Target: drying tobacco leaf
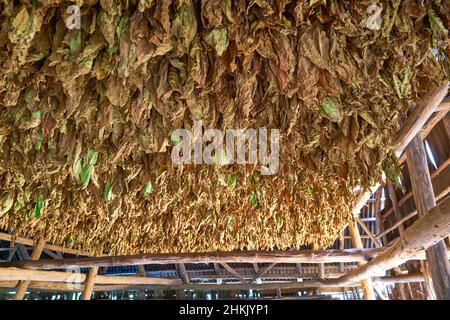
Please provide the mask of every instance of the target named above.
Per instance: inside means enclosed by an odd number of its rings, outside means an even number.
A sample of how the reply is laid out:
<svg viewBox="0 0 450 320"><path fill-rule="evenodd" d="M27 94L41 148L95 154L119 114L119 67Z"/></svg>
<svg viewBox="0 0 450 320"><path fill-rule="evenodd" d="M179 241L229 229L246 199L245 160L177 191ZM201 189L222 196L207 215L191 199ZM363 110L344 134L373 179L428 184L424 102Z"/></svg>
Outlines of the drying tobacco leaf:
<svg viewBox="0 0 450 320"><path fill-rule="evenodd" d="M127 254L141 252L170 252L248 249L261 250L299 248L307 243L321 248L331 245L345 224L350 221L354 186L366 188L379 178L383 168L395 183L399 172L392 153L398 114L406 112L430 89L448 79L449 55L450 0L376 1L380 9L368 10L374 1L335 0L331 1L221 0L100 0L78 1L82 13L80 29L66 28L67 7L75 2L65 0L33 1L0 1L0 227L23 236L45 236L47 241L100 254ZM204 128L275 128L280 130L280 167L277 175L261 176L258 166L224 165L225 154L216 154L215 165L172 165L170 151L180 140L171 140L173 130L182 127L192 131L195 120L202 120Z"/></svg>

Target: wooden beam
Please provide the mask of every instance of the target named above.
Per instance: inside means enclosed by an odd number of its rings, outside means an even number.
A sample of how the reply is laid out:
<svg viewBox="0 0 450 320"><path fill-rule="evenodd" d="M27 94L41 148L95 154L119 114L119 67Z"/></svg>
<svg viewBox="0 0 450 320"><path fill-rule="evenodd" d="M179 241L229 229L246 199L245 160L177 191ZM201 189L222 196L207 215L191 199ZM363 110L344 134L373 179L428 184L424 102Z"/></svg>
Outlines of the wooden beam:
<svg viewBox="0 0 450 320"><path fill-rule="evenodd" d="M182 263L177 265L177 270L179 274L181 279L182 279L183 283L190 283L190 282L186 269L185 264Z"/></svg>
<svg viewBox="0 0 450 320"><path fill-rule="evenodd" d="M368 236L374 243L377 248L381 248L382 246L381 242L377 239L366 225L365 223L361 221L357 216L356 219L356 220L361 227Z"/></svg>
<svg viewBox="0 0 450 320"><path fill-rule="evenodd" d="M423 142L420 136L416 136L411 142L407 151L407 161L416 207L419 217L423 217L427 212L436 206L436 201L427 162L427 158ZM444 241L440 241L426 250L427 262L437 300L450 300L450 266L448 261L447 250Z"/></svg>
<svg viewBox="0 0 450 320"><path fill-rule="evenodd" d="M445 111L450 111L450 99L448 98L446 98L439 106L437 110L437 112L443 111L447 110Z"/></svg>
<svg viewBox="0 0 450 320"><path fill-rule="evenodd" d="M96 276L98 271L98 267L92 267L88 272L84 286L83 293L82 292L81 300L90 300L92 295L93 290Z"/></svg>
<svg viewBox="0 0 450 320"><path fill-rule="evenodd" d="M444 201L432 209L425 215L408 228L402 236L390 247L384 252L365 264L357 268L350 271L340 278L326 280L322 282L329 286L344 286L348 283L352 283L376 276L384 276L386 271L403 263L409 260L423 250L439 242L450 234L450 197L447 197Z"/></svg>
<svg viewBox="0 0 450 320"><path fill-rule="evenodd" d="M54 259L60 259L63 257L61 257L52 251L47 249L44 249L43 252L48 255Z"/></svg>
<svg viewBox="0 0 450 320"><path fill-rule="evenodd" d="M14 268L0 268L0 281L16 281L20 280L52 282L77 283L82 283L87 282L87 275L83 273L76 274L69 272L34 270ZM129 276L108 276L96 275L95 282L97 284L115 284L138 285L146 284L153 285L177 285L183 282L179 279L156 278Z"/></svg>
<svg viewBox="0 0 450 320"><path fill-rule="evenodd" d="M303 273L302 266L300 263L296 263L296 269L298 274L302 274Z"/></svg>
<svg viewBox="0 0 450 320"><path fill-rule="evenodd" d="M429 93L417 106L413 111L397 134L396 139L397 143L396 152L397 157L400 157L410 143L417 135L429 119L437 109L448 93L449 83L445 83Z"/></svg>
<svg viewBox="0 0 450 320"><path fill-rule="evenodd" d="M248 283L243 276L236 271L226 263L221 263L221 264L229 273L233 275L243 283Z"/></svg>
<svg viewBox="0 0 450 320"><path fill-rule="evenodd" d="M93 256L93 254L85 251L76 250L52 244L46 243L44 247L46 249L59 252L72 254L77 255L89 256ZM32 246L34 245L34 241L31 239L23 237L11 235L3 232L0 232L0 240Z"/></svg>
<svg viewBox="0 0 450 320"><path fill-rule="evenodd" d="M374 290L380 298L382 300L389 300L389 299L375 283L374 286Z"/></svg>
<svg viewBox="0 0 450 320"><path fill-rule="evenodd" d="M397 197L393 183L389 180L387 183L389 199L390 197L395 215L396 221L400 221L401 220L401 216L400 209L398 205L398 201ZM404 229L403 224L400 224L399 227L399 231L400 235L402 235L404 231Z"/></svg>
<svg viewBox="0 0 450 320"><path fill-rule="evenodd" d="M45 239L41 236L34 247L30 260L38 260L40 257L44 247L45 243ZM17 287L17 289L15 295L15 300L22 300L24 297L28 287L30 283L30 281L20 281Z"/></svg>
<svg viewBox="0 0 450 320"><path fill-rule="evenodd" d="M139 265L138 268L138 275L141 277L146 277L146 274L145 265ZM137 293L137 300L145 300L145 291L143 290L138 290Z"/></svg>
<svg viewBox="0 0 450 320"><path fill-rule="evenodd" d="M262 269L261 270L258 274L253 277L251 281L256 281L256 279L260 278L266 274L269 271L276 265L276 263L272 263Z"/></svg>
<svg viewBox="0 0 450 320"><path fill-rule="evenodd" d="M416 216L417 215L417 211L415 209L414 211L405 216L398 221L393 225L384 231L375 237L380 238L383 236L396 229L406 221Z"/></svg>
<svg viewBox="0 0 450 320"><path fill-rule="evenodd" d="M11 248L10 252L6 260L7 261L11 261L16 252L18 248L18 246L16 243L13 248Z"/></svg>
<svg viewBox="0 0 450 320"><path fill-rule="evenodd" d="M263 290L267 290L280 288L287 289L304 289L311 288L315 286L321 287L323 291L341 287L326 287L321 282L315 281L293 282L294 281L270 282L261 284L251 283L242 284L238 283L210 284L184 284L177 278L177 283L165 284L158 283L150 284L127 284L123 283L115 284L95 284L93 290L94 291L138 290L154 290L158 289L167 290L214 290L246 290L250 289ZM61 291L65 292L70 291L82 292L85 287L84 283L72 283L40 281L35 280L30 285L30 289L41 291ZM380 283L385 285L398 283L423 282L423 275L419 274L412 274L410 275L378 277L373 278L374 282ZM16 286L18 281L13 281L0 281L0 288L7 288L8 290ZM350 287L359 286L355 283L346 287ZM154 280L173 280L171 279L162 279L154 278ZM40 271L48 273L53 271ZM115 275L109 278L116 278ZM119 278L129 278L128 276Z"/></svg>
<svg viewBox="0 0 450 320"><path fill-rule="evenodd" d="M419 134L424 141L434 127L446 116L449 111L448 109L444 108L441 110L437 110L434 114L420 131ZM406 161L406 155L407 154L403 153L398 160L400 165ZM440 105L439 109L444 106L448 106L449 102L445 103L444 102Z"/></svg>
<svg viewBox="0 0 450 320"><path fill-rule="evenodd" d="M447 168L450 164L450 158L449 158L441 164L431 175L433 186L435 186L438 182L437 180L441 173L447 169ZM401 207L408 200L413 196L413 193L414 192L410 191L398 201L398 206ZM437 195L436 196L436 200L438 201L446 197L446 195L450 193L450 189L448 188L442 191ZM387 217L394 212L394 208L393 207L388 210L385 213L381 219L386 220Z"/></svg>
<svg viewBox="0 0 450 320"><path fill-rule="evenodd" d="M381 188L376 191L375 196L375 201L373 204L373 210L376 221L376 230L380 233L383 229L383 223L381 213L381 198L382 192ZM382 245L387 243L387 238L383 236L381 243L380 241L381 247Z"/></svg>
<svg viewBox="0 0 450 320"><path fill-rule="evenodd" d="M264 251L247 251L225 252L197 253L163 254L141 254L125 256L116 256L86 257L80 258L55 260L51 259L42 259L38 261L22 261L0 262L0 267L15 267L33 269L67 269L77 267L110 266L125 266L147 264L167 264L190 263L225 263L229 262L234 263L325 263L348 262L364 262L371 259L384 250L384 248L374 249L355 249L333 250Z"/></svg>
<svg viewBox="0 0 450 320"><path fill-rule="evenodd" d="M352 238L352 243L355 248L363 248L363 246L358 227L356 223L356 221L350 223L348 227L350 234ZM375 296L372 281L369 276L368 278L362 279L361 280L361 286L363 290L364 294L364 299L367 300L375 300ZM358 264L362 265L365 263L361 262Z"/></svg>

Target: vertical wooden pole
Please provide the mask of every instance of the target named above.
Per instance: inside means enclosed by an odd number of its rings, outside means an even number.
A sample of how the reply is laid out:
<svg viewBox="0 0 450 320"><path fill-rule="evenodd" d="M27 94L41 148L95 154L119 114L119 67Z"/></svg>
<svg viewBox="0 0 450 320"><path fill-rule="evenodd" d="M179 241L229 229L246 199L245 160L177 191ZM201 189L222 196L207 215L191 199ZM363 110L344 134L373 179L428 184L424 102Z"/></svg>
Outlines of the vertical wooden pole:
<svg viewBox="0 0 450 320"><path fill-rule="evenodd" d="M394 185L392 181L388 180L387 182L388 194L392 204L396 221L399 221L401 218L400 208L399 208L397 195L396 194ZM405 285L400 283L396 285L398 287L401 299L406 301L406 296L404 286ZM402 223L398 228L400 236L402 236L404 232L404 227ZM397 275L401 274L401 270L398 267L393 269L395 275ZM384 231L385 230L380 230L380 232Z"/></svg>
<svg viewBox="0 0 450 320"><path fill-rule="evenodd" d="M376 220L376 227L379 234L383 231L383 223L381 215L381 198L382 192L380 187L376 192L375 195L375 201L373 204L373 210ZM382 244L387 245L387 238L385 234L382 238Z"/></svg>
<svg viewBox="0 0 450 320"><path fill-rule="evenodd" d="M418 134L409 145L406 152L407 158L407 162L410 174L414 198L419 218L426 214L430 210L436 206L436 201L427 162L427 158L422 138ZM427 263L437 300L450 300L450 268L445 243L442 241L426 250Z"/></svg>
<svg viewBox="0 0 450 320"><path fill-rule="evenodd" d="M387 184L389 197L390 197L394 211L396 221L398 221L401 219L401 215L399 206L398 205L398 201L394 186L392 182L388 180ZM402 223L398 228L399 230L400 235L402 235L404 231L404 227Z"/></svg>
<svg viewBox="0 0 450 320"><path fill-rule="evenodd" d="M85 286L82 295L81 300L90 300L91 298L95 282L95 278L97 274L98 270L98 267L92 267L89 271L86 278L85 282Z"/></svg>
<svg viewBox="0 0 450 320"><path fill-rule="evenodd" d="M339 243L339 247L341 250L345 249L345 244L344 231L345 229L341 231L340 236ZM345 269L344 268L344 263L340 262L339 265L339 271L340 273L344 273Z"/></svg>
<svg viewBox="0 0 450 320"><path fill-rule="evenodd" d="M350 235L352 240L353 247L357 249L363 249L363 246L360 234L358 228L356 220L354 220L348 225ZM375 296L373 286L372 280L370 279L366 279L361 281L361 286L363 290L364 294L364 299L367 300L375 300ZM365 263L359 263L361 264L359 265L363 264Z"/></svg>
<svg viewBox="0 0 450 320"><path fill-rule="evenodd" d="M40 257L44 247L45 243L45 239L42 237L40 237L36 245L35 245L30 259L33 260L38 260ZM15 300L22 300L24 297L28 287L31 281L19 281L16 292L15 296Z"/></svg>
<svg viewBox="0 0 450 320"><path fill-rule="evenodd" d="M145 290L138 290L137 293L137 300L146 300L146 297ZM146 277L146 273L145 266L143 265L139 265L138 268L139 273L138 271L139 276L144 277Z"/></svg>

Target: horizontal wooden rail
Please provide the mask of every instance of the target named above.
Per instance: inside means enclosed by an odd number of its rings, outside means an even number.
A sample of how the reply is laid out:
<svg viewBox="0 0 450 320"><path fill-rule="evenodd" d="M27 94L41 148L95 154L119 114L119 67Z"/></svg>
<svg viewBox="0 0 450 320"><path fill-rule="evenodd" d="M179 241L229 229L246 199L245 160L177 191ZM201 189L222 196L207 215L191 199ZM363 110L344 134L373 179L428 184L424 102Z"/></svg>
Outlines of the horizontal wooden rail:
<svg viewBox="0 0 450 320"><path fill-rule="evenodd" d="M158 254L141 254L125 256L114 256L90 257L71 259L62 259L56 260L50 259L46 259L35 261L22 261L0 262L0 267L14 267L32 269L61 269L81 267L87 268L96 266L103 267L140 265L147 264L168 264L191 263L323 263L346 262L366 262L373 258L378 254L384 251L383 247L375 249L355 249L333 250L310 250L288 251L252 251L230 252L190 253L186 253L172 254L168 253Z"/></svg>
<svg viewBox="0 0 450 320"><path fill-rule="evenodd" d="M34 246L35 242L33 239L26 238L24 237L16 236L2 232L0 232L0 240L8 241L9 242L13 242L29 246ZM52 244L46 243L44 247L44 249L66 253L77 255L88 256L93 256L93 254L85 251L77 250L72 249Z"/></svg>
<svg viewBox="0 0 450 320"><path fill-rule="evenodd" d="M98 284L94 284L94 291L138 290L154 290L158 289L165 290L203 290L207 291L214 290L246 290L253 289L258 290L279 289L305 289L314 287L329 288L337 288L335 287L325 287L320 281L305 281L301 282L289 281L282 281L280 282L271 282L259 284L255 283L249 283L245 284L237 283L232 283L214 284L216 283L202 284L195 283L187 284ZM83 291L84 287L83 283L69 283L57 282L33 281L29 287L30 290L49 291L60 291L79 292ZM424 277L420 274L378 277L374 278L373 281L385 284L390 284L412 282L422 282ZM0 281L0 288L13 288L17 285L17 281ZM345 286L348 287L355 287L360 285L356 283Z"/></svg>
<svg viewBox="0 0 450 320"><path fill-rule="evenodd" d="M15 268L0 268L0 281L12 281L21 280L36 281L55 282L78 283L83 283L86 279L86 274L82 273L66 272L53 271L31 270ZM97 275L95 278L95 284L120 284L135 285L140 284L163 285L175 285L183 283L179 279L156 278L132 276L105 276Z"/></svg>

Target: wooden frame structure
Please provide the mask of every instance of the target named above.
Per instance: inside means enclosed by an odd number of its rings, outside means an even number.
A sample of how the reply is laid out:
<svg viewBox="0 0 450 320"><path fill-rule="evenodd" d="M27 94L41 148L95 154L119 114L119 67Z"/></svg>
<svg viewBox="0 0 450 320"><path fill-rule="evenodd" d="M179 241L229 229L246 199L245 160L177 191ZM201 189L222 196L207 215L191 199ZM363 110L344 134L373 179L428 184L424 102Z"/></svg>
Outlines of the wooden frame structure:
<svg viewBox="0 0 450 320"><path fill-rule="evenodd" d="M6 261L0 262L0 288L16 288L15 299L23 299L27 290L54 291L82 291L82 299L90 299L93 292L116 290L177 290L182 297L186 289L207 291L266 290L306 290L320 287L323 293L332 290L351 290L359 296L355 288L362 287L365 299L387 299L389 295L381 291L378 284L393 286L390 296L395 298L392 292L398 290L400 299L415 298L410 289L415 283L429 298L450 299L450 271L445 240L450 235L450 149L444 149L450 146L450 102L446 98L449 84L445 83L428 94L410 114L399 131L396 142L396 152L400 163L408 162L403 171L409 171L410 180L404 183L410 191L403 193L391 181L381 182L370 191L359 194L354 208L355 220L329 250L319 250L177 254L146 254L112 257L106 256L94 257L88 252L82 252L47 243L42 238L37 240L0 233L0 243L10 242L9 252ZM429 143L433 139L438 141L433 147L442 146L436 152L440 159L437 167L432 171L424 144L426 138ZM104 269L117 266L140 266L134 275L104 275ZM69 270L74 268L89 268L75 276ZM148 267L165 267L164 271L153 272ZM27 253L25 246L34 247L31 257ZM442 142L442 131L447 135ZM12 262L16 255L20 259Z"/></svg>

